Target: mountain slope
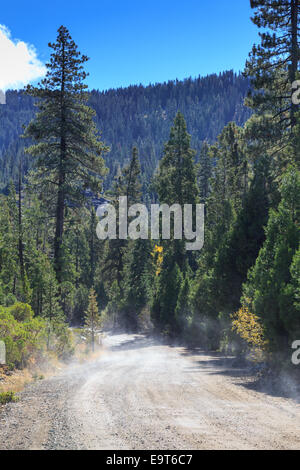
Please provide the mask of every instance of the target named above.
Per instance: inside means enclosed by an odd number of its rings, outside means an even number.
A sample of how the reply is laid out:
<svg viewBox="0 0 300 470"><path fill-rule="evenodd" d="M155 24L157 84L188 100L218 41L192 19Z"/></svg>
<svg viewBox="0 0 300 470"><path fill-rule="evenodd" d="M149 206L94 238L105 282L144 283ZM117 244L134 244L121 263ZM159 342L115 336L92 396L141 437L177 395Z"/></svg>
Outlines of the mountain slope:
<svg viewBox="0 0 300 470"><path fill-rule="evenodd" d="M218 75L210 75L206 77L181 81L171 81L167 83L144 86L135 86L103 92L93 90L90 94L90 105L97 111L96 124L102 133L102 139L112 148L105 158L110 171L106 184L107 188L118 169L127 161L133 145L137 145L139 149L143 174L146 181L149 180L162 154L163 144L168 138L170 127L178 109L184 114L189 132L192 136L192 145L199 154L203 140L214 141L227 122L234 121L241 126L250 115L250 111L242 104L249 87L249 81L242 76L229 71ZM0 183L3 188L11 178L16 179L19 158L23 157L23 168L25 173L30 166L30 160L23 152L26 142L18 136L22 133L22 125L28 123L36 111L32 99L16 91L9 91L7 95L7 105L0 106Z"/></svg>

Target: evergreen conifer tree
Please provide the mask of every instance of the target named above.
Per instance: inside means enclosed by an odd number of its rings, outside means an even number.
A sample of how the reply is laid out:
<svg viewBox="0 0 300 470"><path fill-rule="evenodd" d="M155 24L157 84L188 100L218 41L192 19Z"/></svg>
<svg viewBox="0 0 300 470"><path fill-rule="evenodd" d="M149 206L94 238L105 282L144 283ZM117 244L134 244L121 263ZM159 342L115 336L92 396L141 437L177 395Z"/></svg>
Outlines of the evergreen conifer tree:
<svg viewBox="0 0 300 470"><path fill-rule="evenodd" d="M254 10L253 22L259 28L264 30L260 34L261 41L260 45L254 45L249 59L246 64L246 74L251 78L254 89L250 94L247 102L258 114L253 130L254 138L261 137L269 147L276 145L277 151L288 144L292 130L296 124L297 105L292 101L292 95L295 90L291 87L298 77L300 56L299 41L299 23L300 5L299 0L271 0L267 2L263 0L251 0L251 6Z"/></svg>
<svg viewBox="0 0 300 470"><path fill-rule="evenodd" d="M101 319L99 314L99 310L97 302L96 293L94 289L90 289L89 298L88 308L85 315L85 326L88 337L92 347L93 353L95 349L95 337L96 331L100 328L101 324Z"/></svg>
<svg viewBox="0 0 300 470"><path fill-rule="evenodd" d="M104 174L104 162L101 155L107 149L99 139L95 124L93 120L95 112L85 104L88 98L84 81L87 75L83 68L83 64L89 59L85 56L80 54L67 29L62 25L58 30L57 43L49 43L49 47L53 50L50 61L47 65L47 73L39 87L27 86L27 93L38 99L39 112L26 128L24 136L32 138L35 142L26 151L35 157L35 164L40 193L47 184L52 187L52 192L56 197L54 251L54 262L58 281L62 283L62 249L66 206L84 200L84 190L89 189L97 191L101 188L101 178Z"/></svg>

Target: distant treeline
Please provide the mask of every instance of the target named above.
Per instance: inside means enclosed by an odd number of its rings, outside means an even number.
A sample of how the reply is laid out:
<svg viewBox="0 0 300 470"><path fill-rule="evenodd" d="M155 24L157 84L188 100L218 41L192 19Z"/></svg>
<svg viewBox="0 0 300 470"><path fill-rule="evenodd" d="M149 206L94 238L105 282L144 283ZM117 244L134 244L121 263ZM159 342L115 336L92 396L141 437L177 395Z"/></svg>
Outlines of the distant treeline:
<svg viewBox="0 0 300 470"><path fill-rule="evenodd" d="M162 155L163 144L168 138L170 127L178 110L184 114L192 139L191 143L198 156L204 140L212 143L227 123L231 121L242 126L250 115L250 110L244 106L243 102L249 88L249 80L239 74L229 71L218 75L212 75L202 78L171 81L167 83L144 86L131 86L127 88L101 92L94 90L90 93L89 105L96 111L96 127L101 130L102 140L112 149L105 157L105 162L110 171L105 183L106 188L110 187L112 180L122 166L129 161L133 145L138 146L144 185L147 185ZM0 107L0 184L2 188L7 185L10 179L16 180L18 173L18 163L22 157L23 172L27 172L30 166L30 157L24 154L24 147L29 143L19 137L23 133L22 126L28 124L35 114L34 99L20 91L7 91L7 104Z"/></svg>

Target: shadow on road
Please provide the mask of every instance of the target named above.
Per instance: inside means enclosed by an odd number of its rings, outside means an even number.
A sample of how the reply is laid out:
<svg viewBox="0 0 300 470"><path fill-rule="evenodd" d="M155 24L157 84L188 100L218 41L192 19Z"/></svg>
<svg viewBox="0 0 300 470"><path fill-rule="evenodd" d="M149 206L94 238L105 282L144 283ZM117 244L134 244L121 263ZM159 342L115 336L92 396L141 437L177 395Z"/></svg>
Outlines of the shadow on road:
<svg viewBox="0 0 300 470"><path fill-rule="evenodd" d="M134 350L138 349L147 348L160 344L155 338L149 337L142 335L137 335L131 336L131 338L127 340L121 342L117 344L109 345L109 349L112 351L119 351Z"/></svg>
<svg viewBox="0 0 300 470"><path fill-rule="evenodd" d="M190 360L185 369L186 373L191 374L196 374L205 371L206 374L227 376L232 379L235 385L270 396L292 399L300 404L300 380L284 372L276 373L262 370L260 366L252 365L248 362L240 360L233 356L228 356L222 353L216 352L209 352L197 347L191 348L174 343L149 335L133 334L127 339L125 334L120 332L114 334L110 333L110 336L116 338L116 344L107 345L111 351L125 351L149 348L156 346L168 346L173 349L176 349L181 356ZM121 339L124 334L125 338Z"/></svg>
<svg viewBox="0 0 300 470"><path fill-rule="evenodd" d="M196 373L205 370L205 372L214 375L222 375L234 379L235 385L274 397L278 397L291 399L300 404L300 378L283 371L277 373L262 369L261 367L240 361L235 357L229 357L221 353L204 351L199 348L190 349L185 347L181 354L185 357L193 357L194 366L187 369L187 372Z"/></svg>

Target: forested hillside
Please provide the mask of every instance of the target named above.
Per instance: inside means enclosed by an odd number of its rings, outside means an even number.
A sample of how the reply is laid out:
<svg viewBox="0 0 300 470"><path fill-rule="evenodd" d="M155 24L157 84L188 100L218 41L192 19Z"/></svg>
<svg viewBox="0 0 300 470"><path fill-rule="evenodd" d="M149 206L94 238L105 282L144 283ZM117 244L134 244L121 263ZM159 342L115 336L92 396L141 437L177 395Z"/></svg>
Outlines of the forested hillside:
<svg viewBox="0 0 300 470"><path fill-rule="evenodd" d="M100 323L106 326L133 331L147 329L165 337L274 364L291 364L292 343L300 338L300 234L299 107L292 98L295 80L299 77L299 55L298 28L300 9L298 2L287 0L274 1L252 0L253 22L259 28L264 26L273 30L260 35L260 46L254 46L244 71L248 79L229 73L197 80L89 94L85 82L84 65L88 58L80 54L68 30L61 25L55 44L50 43L51 58L45 79L37 87L29 86L24 97L12 92L8 97L8 105L0 110L5 123L2 129L2 144L10 158L3 157L2 177L5 184L12 175L17 186L10 184L8 195L1 195L0 220L0 332L9 346L18 329L13 321L27 316L28 328L33 328L32 319L41 317L47 328L49 343L64 342L68 324ZM98 194L105 188L116 214L120 208L119 196L127 196L129 205L143 202L151 181L151 193L160 204L195 205L200 202L205 205L205 242L202 250L188 252L183 237L175 237L175 227L168 237L151 237L147 225L145 237L141 229L136 237L121 236L120 215L115 220L115 238L97 239L97 215L87 196L88 190ZM25 140L18 140L21 122L33 116L32 102L38 98L39 112L24 130ZM23 150L26 145L25 170L30 160L32 171L22 181L22 168L16 163ZM251 90L246 99L247 110L242 105L251 79ZM3 325L13 324L8 333Z"/></svg>
<svg viewBox="0 0 300 470"><path fill-rule="evenodd" d="M90 94L89 104L96 112L96 125L102 133L102 138L110 147L110 152L104 157L110 172L104 186L109 187L117 171L129 159L132 146L138 145L144 182L149 181L162 154L163 144L167 138L172 121L178 110L184 113L189 131L192 136L192 145L196 150L198 155L204 140L213 142L224 126L232 120L241 126L250 115L250 111L242 104L249 88L249 81L242 76L231 72L225 72L219 75L211 75L203 78L191 79L146 86L132 86L127 88L102 92L93 90ZM19 137L22 132L22 125L27 124L34 116L36 109L33 104L33 99L21 92L9 91L7 95L7 106L0 106L0 183L3 188L11 178L15 179L18 171L18 160L22 157L24 173L28 170L30 163L28 156L24 156L24 146L28 144Z"/></svg>

